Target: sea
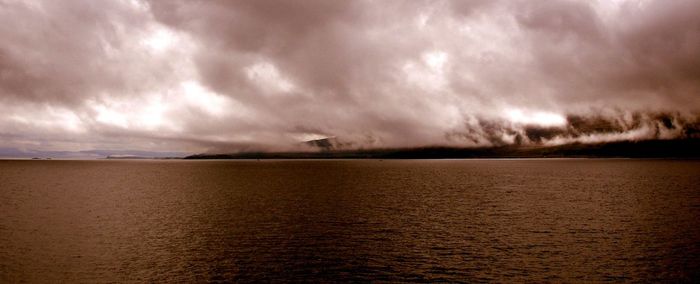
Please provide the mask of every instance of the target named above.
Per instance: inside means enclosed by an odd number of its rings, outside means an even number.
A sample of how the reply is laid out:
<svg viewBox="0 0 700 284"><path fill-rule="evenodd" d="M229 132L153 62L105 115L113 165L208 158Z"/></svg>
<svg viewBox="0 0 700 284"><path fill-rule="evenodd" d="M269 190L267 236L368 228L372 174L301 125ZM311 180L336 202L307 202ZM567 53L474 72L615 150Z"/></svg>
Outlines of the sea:
<svg viewBox="0 0 700 284"><path fill-rule="evenodd" d="M700 282L700 160L573 159L466 160L58 160L0 160L0 283L56 283L126 283L331 282L509 282Z"/></svg>

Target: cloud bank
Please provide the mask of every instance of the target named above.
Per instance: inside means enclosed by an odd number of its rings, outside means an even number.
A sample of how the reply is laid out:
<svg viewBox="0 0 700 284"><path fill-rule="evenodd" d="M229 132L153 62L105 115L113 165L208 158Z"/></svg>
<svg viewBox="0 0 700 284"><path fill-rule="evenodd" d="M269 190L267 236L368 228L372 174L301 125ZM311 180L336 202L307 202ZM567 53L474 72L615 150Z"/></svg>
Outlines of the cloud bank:
<svg viewBox="0 0 700 284"><path fill-rule="evenodd" d="M541 1L371 1L290 1L90 0L41 1L0 0L0 147L41 150L123 149L201 152L299 148L300 141L334 136L352 147L405 147L431 145L480 146L511 144L542 144L698 137L700 103L700 2L691 0Z"/></svg>

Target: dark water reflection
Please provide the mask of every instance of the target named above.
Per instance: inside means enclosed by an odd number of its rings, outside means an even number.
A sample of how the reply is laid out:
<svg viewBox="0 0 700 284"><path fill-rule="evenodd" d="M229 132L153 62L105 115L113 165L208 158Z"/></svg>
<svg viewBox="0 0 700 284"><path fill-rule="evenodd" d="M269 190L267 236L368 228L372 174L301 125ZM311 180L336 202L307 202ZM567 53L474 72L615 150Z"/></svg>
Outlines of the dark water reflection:
<svg viewBox="0 0 700 284"><path fill-rule="evenodd" d="M581 160L468 160L382 161L0 161L0 282L94 281L195 282L220 281L428 281L515 281L554 282L698 280L700 271L700 161Z"/></svg>

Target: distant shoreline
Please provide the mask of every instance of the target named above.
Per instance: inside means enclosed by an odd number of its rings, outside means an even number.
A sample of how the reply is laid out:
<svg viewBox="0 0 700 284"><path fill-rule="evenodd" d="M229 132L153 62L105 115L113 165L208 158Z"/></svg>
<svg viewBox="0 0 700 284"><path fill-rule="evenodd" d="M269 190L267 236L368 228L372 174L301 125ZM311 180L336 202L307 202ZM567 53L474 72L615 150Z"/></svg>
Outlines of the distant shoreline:
<svg viewBox="0 0 700 284"><path fill-rule="evenodd" d="M510 146L475 148L437 147L404 148L396 149L337 150L323 150L315 152L248 152L221 154L200 154L188 156L183 158L193 160L198 159L217 160L270 159L502 159L553 158L656 158L695 159L700 158L700 139L689 139L685 140L663 140L631 141L591 144L584 144L580 143L552 146Z"/></svg>
<svg viewBox="0 0 700 284"><path fill-rule="evenodd" d="M682 140L661 140L627 141L592 144L577 143L553 146L523 146L511 145L495 147L468 148L450 147L425 147L345 150L321 149L317 151L261 152L263 151L251 152L199 154L184 156L158 157L123 155L113 155L102 157L0 157L0 160L31 160L35 161L58 160L364 160L372 160L443 159L669 159L692 160L700 159L700 139L686 139Z"/></svg>

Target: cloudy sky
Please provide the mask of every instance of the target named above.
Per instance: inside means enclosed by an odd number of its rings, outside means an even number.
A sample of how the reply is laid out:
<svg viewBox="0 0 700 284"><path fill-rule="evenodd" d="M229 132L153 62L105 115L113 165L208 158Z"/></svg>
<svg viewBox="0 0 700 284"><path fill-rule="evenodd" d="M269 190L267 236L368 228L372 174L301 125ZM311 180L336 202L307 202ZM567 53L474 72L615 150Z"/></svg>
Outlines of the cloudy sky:
<svg viewBox="0 0 700 284"><path fill-rule="evenodd" d="M154 151L212 152L299 147L301 141L334 136L348 147L403 147L429 145L482 146L515 143L556 143L690 137L698 133L700 102L700 0L501 1L493 0L437 1L360 0L354 1L306 0L302 1L90 0L0 0L0 149L71 151L102 149Z"/></svg>

